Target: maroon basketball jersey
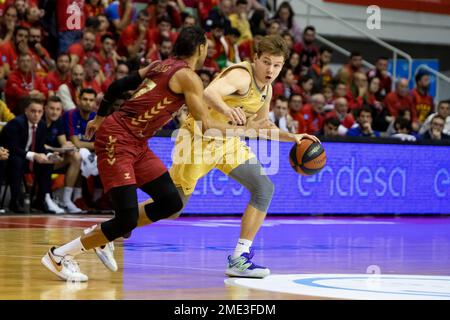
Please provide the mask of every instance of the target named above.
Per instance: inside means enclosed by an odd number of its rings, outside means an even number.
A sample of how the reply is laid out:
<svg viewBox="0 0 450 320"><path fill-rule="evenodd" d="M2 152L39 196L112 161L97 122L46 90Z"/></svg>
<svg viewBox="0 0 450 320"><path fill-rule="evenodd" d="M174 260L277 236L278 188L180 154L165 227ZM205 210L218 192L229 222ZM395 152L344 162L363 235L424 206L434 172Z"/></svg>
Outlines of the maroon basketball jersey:
<svg viewBox="0 0 450 320"><path fill-rule="evenodd" d="M171 58L166 60L153 63L140 86L134 92L131 98L122 104L118 112L113 113L114 118L134 135L138 138L147 139L154 135L154 133L172 119L172 114L179 110L185 101L183 94L177 94L170 90L169 86L169 82L174 73L181 69L189 66L185 61Z"/></svg>

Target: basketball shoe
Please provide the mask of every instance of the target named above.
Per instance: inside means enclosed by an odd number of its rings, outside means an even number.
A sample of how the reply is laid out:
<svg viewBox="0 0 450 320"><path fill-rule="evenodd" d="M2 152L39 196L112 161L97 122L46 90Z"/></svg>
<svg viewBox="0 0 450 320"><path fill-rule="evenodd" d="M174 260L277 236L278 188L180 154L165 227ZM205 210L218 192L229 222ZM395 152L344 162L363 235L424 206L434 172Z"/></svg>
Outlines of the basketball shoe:
<svg viewBox="0 0 450 320"><path fill-rule="evenodd" d="M53 253L55 247L52 247L41 260L41 263L48 269L55 274L60 278L67 281L82 282L88 281L88 276L84 274L80 271L78 263L73 259L73 257L68 255L64 256L58 256Z"/></svg>
<svg viewBox="0 0 450 320"><path fill-rule="evenodd" d="M232 256L228 256L228 265L225 274L232 277L238 277L259 278L263 278L269 275L270 271L268 268L256 265L251 260L254 255L253 249L250 249L250 253L243 253L238 257L233 260Z"/></svg>
<svg viewBox="0 0 450 320"><path fill-rule="evenodd" d="M111 271L114 272L118 270L118 267L113 253L114 249L114 245L113 242L110 242L105 245L101 247L98 247L94 248L94 250L98 257L102 262L105 266L107 268Z"/></svg>

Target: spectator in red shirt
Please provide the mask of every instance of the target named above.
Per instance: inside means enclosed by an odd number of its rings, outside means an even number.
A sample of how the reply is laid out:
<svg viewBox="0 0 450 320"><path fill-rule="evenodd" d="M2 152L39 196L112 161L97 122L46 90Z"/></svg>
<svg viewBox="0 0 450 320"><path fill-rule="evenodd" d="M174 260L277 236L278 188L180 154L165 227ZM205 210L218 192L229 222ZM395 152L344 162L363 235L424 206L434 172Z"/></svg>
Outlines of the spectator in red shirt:
<svg viewBox="0 0 450 320"><path fill-rule="evenodd" d="M273 100L280 96L284 96L289 99L292 93L301 93L302 91L294 77L293 70L288 67L284 67L280 73L279 78L281 81L275 83L273 90Z"/></svg>
<svg viewBox="0 0 450 320"><path fill-rule="evenodd" d="M296 133L300 133L299 128L299 124L302 120L301 121L302 116L301 112L303 105L302 95L294 93L289 97L288 103L289 113L293 120L293 124L294 132Z"/></svg>
<svg viewBox="0 0 450 320"><path fill-rule="evenodd" d="M386 57L379 57L376 62L375 69L370 70L367 74L369 80L375 77L379 78L380 80L380 87L378 92L376 93L383 99L389 93L391 92L392 82L391 76L389 72L387 71L388 69L388 58Z"/></svg>
<svg viewBox="0 0 450 320"><path fill-rule="evenodd" d="M397 81L396 86L396 90L388 94L385 99L384 103L390 115L396 118L400 110L409 110L411 115L412 125L412 129L416 132L419 128L419 126L416 109L414 105L410 95L409 90L408 79L402 78Z"/></svg>
<svg viewBox="0 0 450 320"><path fill-rule="evenodd" d="M124 62L123 61L119 61L117 67L116 65L115 71L112 77L107 78L103 83L102 86L102 92L106 92L109 86L113 81L118 80L128 75L129 73L129 69L128 65Z"/></svg>
<svg viewBox="0 0 450 320"><path fill-rule="evenodd" d="M35 65L34 70L39 77L45 78L49 71L55 69L55 63L48 52L43 46L41 42L42 40L42 32L41 28L31 27L29 31L28 45Z"/></svg>
<svg viewBox="0 0 450 320"><path fill-rule="evenodd" d="M22 25L29 28L33 27L37 28L41 28L42 26L41 19L43 15L43 13L37 6L33 5L26 8L26 20L20 23Z"/></svg>
<svg viewBox="0 0 450 320"><path fill-rule="evenodd" d="M225 31L224 25L219 21L215 21L210 27L212 31L208 34L208 38L213 42L210 43L214 46L215 52L214 56L212 57L218 64L220 69L226 68L227 64L227 56L224 44L226 40L224 35Z"/></svg>
<svg viewBox="0 0 450 320"><path fill-rule="evenodd" d="M115 40L111 34L104 34L101 39L101 47L98 53L94 56L99 63L102 69L102 82L107 78L112 76L117 65L118 61L120 58L115 50Z"/></svg>
<svg viewBox="0 0 450 320"><path fill-rule="evenodd" d="M333 75L330 66L333 51L326 47L321 47L319 51L319 58L317 62L312 65L308 71L308 75L312 77L314 82L313 91L318 92L322 91L323 87L331 85L333 80Z"/></svg>
<svg viewBox="0 0 450 320"><path fill-rule="evenodd" d="M33 70L31 54L27 53L23 53L19 55L18 63L18 67L15 71L11 72L6 83L5 92L6 100L7 104L11 111L17 115L21 113L20 110L16 110L15 108L19 99L28 96L36 99L45 100L48 92L42 78L36 75Z"/></svg>
<svg viewBox="0 0 450 320"><path fill-rule="evenodd" d="M357 72L364 72L363 65L363 58L361 53L356 51L355 51L351 53L350 57L350 61L339 70L337 76L337 82L341 82L346 84L348 87L352 83L354 74Z"/></svg>
<svg viewBox="0 0 450 320"><path fill-rule="evenodd" d="M101 68L99 62L93 57L85 59L85 61L83 67L84 67L85 75L84 81L82 87L85 88L89 88L94 90L97 94L97 99L100 95L99 102L103 98L101 86L99 78L101 73Z"/></svg>
<svg viewBox="0 0 450 320"><path fill-rule="evenodd" d="M362 106L368 102L368 91L369 87L368 84L368 80L366 74L362 72L355 72L353 76L353 80L348 93L347 98L349 102L349 106L351 111L356 115L356 110L360 109Z"/></svg>
<svg viewBox="0 0 450 320"><path fill-rule="evenodd" d="M173 44L171 40L167 38L163 38L161 42L157 47L157 50L155 50L151 53L149 57L150 61L163 60L167 59L172 53L173 48Z"/></svg>
<svg viewBox="0 0 450 320"><path fill-rule="evenodd" d="M19 21L25 21L26 19L26 11L28 7L28 3L24 0L15 0L13 1L15 8L16 8L18 13L18 17Z"/></svg>
<svg viewBox="0 0 450 320"><path fill-rule="evenodd" d="M14 6L10 5L5 9L4 14L0 15L0 16L4 17L0 23L0 46L8 42L13 38L13 34L18 21L17 10Z"/></svg>
<svg viewBox="0 0 450 320"><path fill-rule="evenodd" d="M65 83L69 83L70 79L70 55L66 53L63 53L58 56L56 64L56 70L49 72L45 78L44 77L44 82L48 90L49 97L54 95L60 86Z"/></svg>
<svg viewBox="0 0 450 320"><path fill-rule="evenodd" d="M78 42L82 37L82 31L85 27L85 18L83 13L83 9L85 4L85 0L57 0L56 3L56 16L58 28L59 46L59 53L66 52L70 46L74 43Z"/></svg>
<svg viewBox="0 0 450 320"><path fill-rule="evenodd" d="M207 70L208 71L213 75L221 71L219 66L213 57L215 56L216 52L216 51L213 40L209 39L207 39L208 46L207 51L207 56L203 65L203 69Z"/></svg>
<svg viewBox="0 0 450 320"><path fill-rule="evenodd" d="M294 48L295 51L299 53L300 57L300 63L302 70L301 76L302 75L306 74L308 70L313 64L317 63L319 55L319 51L314 43L316 39L316 29L312 26L308 26L304 29L303 36L303 43L297 43Z"/></svg>
<svg viewBox="0 0 450 320"><path fill-rule="evenodd" d="M348 129L349 129L354 125L355 121L354 116L349 112L348 100L344 97L339 97L334 102L334 109L326 114L326 118L334 117L338 119L340 123L339 134L341 135L345 135Z"/></svg>
<svg viewBox="0 0 450 320"><path fill-rule="evenodd" d="M124 29L121 34L118 45L118 55L125 56L133 60L138 60L145 57L152 45L152 41L149 27L150 17L147 12L143 10L139 13L137 21Z"/></svg>
<svg viewBox="0 0 450 320"><path fill-rule="evenodd" d="M19 54L24 53L29 53L30 51L28 45L29 29L21 26L17 26L14 31L12 40L6 43L0 48L1 54L1 61L3 66L4 73L6 77L12 71L17 68L17 62Z"/></svg>
<svg viewBox="0 0 450 320"><path fill-rule="evenodd" d="M239 54L242 61L247 61L252 62L255 54L256 48L258 44L263 38L266 34L266 30L258 30L254 32L253 33L253 39L252 39L245 41L239 45L238 50L239 48Z"/></svg>
<svg viewBox="0 0 450 320"><path fill-rule="evenodd" d="M71 65L72 67L78 64L83 64L85 59L85 58L93 56L95 53L96 36L94 31L90 29L85 29L81 41L73 44L69 47L68 52L71 57Z"/></svg>
<svg viewBox="0 0 450 320"><path fill-rule="evenodd" d="M162 16L158 18L157 26L156 27L151 29L150 32L150 36L152 40L152 45L156 46L161 44L163 38L164 39L170 39L174 45L178 35L178 33L171 31L172 29L171 21L168 17L164 16Z"/></svg>
<svg viewBox="0 0 450 320"><path fill-rule="evenodd" d="M311 104L305 104L302 109L301 113L302 117L300 119L299 128L299 132L303 133L312 134L316 135L320 133L323 128L324 118L322 114L325 103L325 99L322 94L318 93L313 95L311 100Z"/></svg>
<svg viewBox="0 0 450 320"><path fill-rule="evenodd" d="M84 12L86 19L90 17L95 17L99 15L100 14L104 13L104 9L105 9L101 0L86 0L86 3L84 7Z"/></svg>
<svg viewBox="0 0 450 320"><path fill-rule="evenodd" d="M417 117L420 124L422 124L433 110L434 108L433 98L429 94L430 78L429 74L422 72L416 73L415 79L416 87L411 91L413 104L416 111Z"/></svg>
<svg viewBox="0 0 450 320"><path fill-rule="evenodd" d="M182 20L180 11L175 2L167 0L156 0L156 2L149 4L146 10L150 17L155 17L156 19L152 19L149 25L151 29L157 26L157 21L155 20L163 16L168 18L174 28L179 28L182 24Z"/></svg>

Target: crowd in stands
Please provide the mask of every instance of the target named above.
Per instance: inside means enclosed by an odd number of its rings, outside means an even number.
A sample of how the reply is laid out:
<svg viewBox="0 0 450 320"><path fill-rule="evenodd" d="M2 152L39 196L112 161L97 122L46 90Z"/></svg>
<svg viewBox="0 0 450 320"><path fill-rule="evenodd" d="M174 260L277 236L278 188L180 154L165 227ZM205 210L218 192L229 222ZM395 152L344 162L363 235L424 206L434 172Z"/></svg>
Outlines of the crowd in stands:
<svg viewBox="0 0 450 320"><path fill-rule="evenodd" d="M31 206L42 211L75 213L92 208L108 208L107 201L103 194L97 172L93 141L85 139L84 132L88 121L93 118L104 93L112 82L153 61L165 59L170 56L179 31L186 26L201 25L207 32L209 48L204 67L198 71L205 87L227 66L244 61L252 61L258 42L266 35L281 35L290 48L290 56L273 87L273 95L270 119L279 127L290 132L315 134L325 136L394 137L405 141L450 139L450 101L439 101L435 109L433 98L429 95L430 77L426 72L415 75L415 87L410 91L407 79L399 79L394 83L388 71L388 59L379 56L372 71L363 67L363 54L353 51L347 63L333 73L333 49L317 46L315 26L307 26L301 29L289 2L282 2L275 9L269 6L274 2L265 0L129 0L118 1L98 0L1 0L0 5L0 120L2 124L0 139L0 182L8 186L11 194L9 209L14 212L23 212L21 186L22 181L37 195ZM163 129L177 129L187 116L187 108L182 108ZM63 191L58 202L52 195L52 190L56 188L55 173L63 173L64 181L59 183Z"/></svg>

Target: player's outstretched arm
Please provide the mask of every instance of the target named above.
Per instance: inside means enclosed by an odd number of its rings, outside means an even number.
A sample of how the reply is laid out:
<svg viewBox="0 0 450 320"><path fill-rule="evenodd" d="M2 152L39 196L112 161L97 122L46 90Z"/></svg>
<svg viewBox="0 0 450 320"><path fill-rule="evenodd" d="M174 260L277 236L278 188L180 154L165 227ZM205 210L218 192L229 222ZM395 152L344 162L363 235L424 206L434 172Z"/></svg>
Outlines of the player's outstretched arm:
<svg viewBox="0 0 450 320"><path fill-rule="evenodd" d="M293 142L300 143L304 138L312 140L316 142L321 142L318 138L312 135L306 134L296 134L283 130L279 128L271 121L267 120L267 124L266 130L260 130L258 136L262 138L286 142ZM262 119L268 119L269 117L270 103L272 99L272 89L270 86L269 92L264 105L257 114L257 120Z"/></svg>
<svg viewBox="0 0 450 320"><path fill-rule="evenodd" d="M234 68L229 71L220 78L213 81L204 91L204 95L207 105L228 117L232 124L243 125L246 123L246 116L244 112L241 108L231 108L224 102L223 97L233 94L241 94L243 95L247 93L251 84L251 76L248 71L242 68Z"/></svg>
<svg viewBox="0 0 450 320"><path fill-rule="evenodd" d="M225 134L236 136L243 136L247 134L244 132L250 129L256 130L267 125L267 120L263 119L256 121L253 119L247 122L246 126L240 126L232 125L215 120L210 117L208 112L208 108L204 101L203 92L203 85L199 76L192 70L184 68L174 74L169 84L173 91L179 93L184 94L186 103L190 112L196 121L201 121L201 127L202 133L206 132L210 135L218 135L222 136Z"/></svg>

